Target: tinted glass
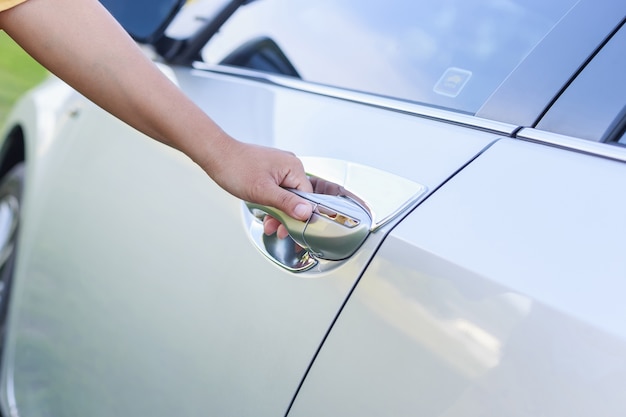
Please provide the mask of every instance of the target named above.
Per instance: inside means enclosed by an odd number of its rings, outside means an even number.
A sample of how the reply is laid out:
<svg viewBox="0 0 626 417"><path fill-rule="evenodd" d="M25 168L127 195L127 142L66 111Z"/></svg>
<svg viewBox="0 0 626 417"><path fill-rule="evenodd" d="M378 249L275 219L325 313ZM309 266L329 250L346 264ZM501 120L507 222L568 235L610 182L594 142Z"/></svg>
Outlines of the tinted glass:
<svg viewBox="0 0 626 417"><path fill-rule="evenodd" d="M573 6L578 0L387 0L261 0L241 8L204 50L204 59L210 63L218 63L240 46L256 38L268 37L278 45L301 77L306 80L474 113L507 76Z"/></svg>
<svg viewBox="0 0 626 417"><path fill-rule="evenodd" d="M626 115L626 76L626 27L622 27L606 44L569 86L549 110L536 127L540 129L595 141L613 141L624 127Z"/></svg>
<svg viewBox="0 0 626 417"><path fill-rule="evenodd" d="M99 0L129 33L137 40L143 42L149 42L154 38L159 36L160 32L173 16L174 12L180 7L181 0Z"/></svg>

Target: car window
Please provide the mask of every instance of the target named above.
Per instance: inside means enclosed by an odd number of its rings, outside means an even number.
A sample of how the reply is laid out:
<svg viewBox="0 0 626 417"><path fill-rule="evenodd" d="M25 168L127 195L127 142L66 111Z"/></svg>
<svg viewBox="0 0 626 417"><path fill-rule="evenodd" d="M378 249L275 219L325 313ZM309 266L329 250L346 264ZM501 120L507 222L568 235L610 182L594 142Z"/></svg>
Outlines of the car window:
<svg viewBox="0 0 626 417"><path fill-rule="evenodd" d="M626 28L622 27L606 44L572 82L537 125L538 129L577 137L590 140L611 143L624 143L624 139L619 139L623 132L626 122L626 76L626 52Z"/></svg>
<svg viewBox="0 0 626 417"><path fill-rule="evenodd" d="M251 40L238 48L222 60L220 64L249 68L276 74L286 75L301 78L289 60L278 46L272 39L265 37L255 39Z"/></svg>
<svg viewBox="0 0 626 417"><path fill-rule="evenodd" d="M620 113L605 131L600 141L615 145L626 146L626 105L623 105Z"/></svg>
<svg viewBox="0 0 626 417"><path fill-rule="evenodd" d="M203 59L210 64L224 63L226 57L230 56L229 64L233 64L233 52L256 39L271 39L300 77L304 80L423 103L474 114L500 84L569 10L576 4L578 0L449 0L439 1L417 0L410 1L338 0L260 0L240 8L203 50ZM253 66L241 65L252 69L265 70ZM241 62L255 61L243 58Z"/></svg>

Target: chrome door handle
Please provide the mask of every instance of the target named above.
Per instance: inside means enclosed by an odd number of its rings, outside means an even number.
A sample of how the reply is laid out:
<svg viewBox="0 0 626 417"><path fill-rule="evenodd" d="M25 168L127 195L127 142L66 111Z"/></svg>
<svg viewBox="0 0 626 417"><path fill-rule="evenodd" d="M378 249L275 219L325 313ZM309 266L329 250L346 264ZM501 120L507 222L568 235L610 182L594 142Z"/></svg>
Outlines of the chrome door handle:
<svg viewBox="0 0 626 417"><path fill-rule="evenodd" d="M242 213L249 236L256 247L270 260L291 272L324 272L356 258L354 254L364 245L369 246L367 254L371 255L371 249L381 242L385 233L376 233L390 224L399 221L401 214L414 207L426 194L426 186L382 170L348 161L318 157L301 157L316 193L306 193L296 190L289 190L309 201L315 207L312 216L305 222L293 219L275 208L251 203L242 204ZM290 238L280 239L274 234L270 236L264 234L262 220L266 213L276 218L289 230Z"/></svg>
<svg viewBox="0 0 626 417"><path fill-rule="evenodd" d="M302 192L297 190L290 190L312 203L313 207L313 212L310 218L306 221L295 220L276 208L247 202L246 205L253 214L258 215L259 211L270 215L280 221L286 228L292 239L316 258L328 260L343 260L355 253L369 235L372 225L372 219L367 209L350 197L344 196L335 196Z"/></svg>

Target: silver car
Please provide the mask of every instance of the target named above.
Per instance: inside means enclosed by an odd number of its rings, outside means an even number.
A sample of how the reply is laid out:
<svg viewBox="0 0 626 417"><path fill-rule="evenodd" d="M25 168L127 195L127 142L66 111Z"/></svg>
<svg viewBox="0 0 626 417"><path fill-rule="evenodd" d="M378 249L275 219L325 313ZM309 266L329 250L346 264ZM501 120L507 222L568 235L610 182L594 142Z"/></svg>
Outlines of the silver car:
<svg viewBox="0 0 626 417"><path fill-rule="evenodd" d="M287 149L299 155L312 178L337 185L340 192L305 194L317 208L306 224L283 218L291 233L287 239L264 235L261 220L267 213L281 218L277 210L240 201L223 191L184 155L137 133L52 76L24 97L11 113L1 133L0 246L3 333L0 401L3 416L185 416L318 416L557 417L626 415L626 136L626 3L622 0L316 0L258 0L134 1L103 1L168 76L231 135L241 140Z"/></svg>

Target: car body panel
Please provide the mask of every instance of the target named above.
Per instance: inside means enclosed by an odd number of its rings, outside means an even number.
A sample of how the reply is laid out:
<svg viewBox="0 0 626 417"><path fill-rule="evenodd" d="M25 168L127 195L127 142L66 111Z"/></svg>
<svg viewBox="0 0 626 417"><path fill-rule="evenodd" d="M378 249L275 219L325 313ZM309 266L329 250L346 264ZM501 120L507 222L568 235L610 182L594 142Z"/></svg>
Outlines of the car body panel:
<svg viewBox="0 0 626 417"><path fill-rule="evenodd" d="M626 268L622 249L626 220L618 214L626 207L625 194L612 192L621 186L626 175L626 164L521 141L503 140L495 144L420 205L389 235L348 301L301 388L289 416L322 415L396 416L417 415L466 416L560 416L585 415L622 416L626 409L622 388L626 382L626 307L621 299L626 287Z"/></svg>
<svg viewBox="0 0 626 417"><path fill-rule="evenodd" d="M190 71L180 68L176 74L179 85L198 104L232 135L261 144L274 146L294 152L298 155L333 158L373 167L425 185L429 189L434 189L501 135L438 122L427 117L415 117L400 111L385 111L374 104L361 104L316 94L309 94L291 89L208 71ZM382 160L378 156L382 153L390 153L395 157ZM207 100L212 95L219 95L221 100ZM231 105L237 108L237 113L229 110ZM197 77L203 78L199 84Z"/></svg>
<svg viewBox="0 0 626 417"><path fill-rule="evenodd" d="M375 233L354 256L328 272L312 271L297 276L268 261L253 245L241 213L241 203L209 181L204 173L182 154L134 132L76 94L63 109L48 116L60 122L52 139L27 144L37 156L37 167L29 171L26 184L25 223L13 297L11 332L6 348L5 404L22 415L55 414L107 415L126 413L148 415L283 415L306 370L347 295L393 222ZM317 157L332 157L371 166L420 183L434 190L498 138L496 134L462 128L374 107L208 72L179 68L166 73L232 135ZM396 154L402 148L401 157L378 163L381 151ZM47 93L42 87L29 100ZM49 88L60 88L51 81Z"/></svg>

